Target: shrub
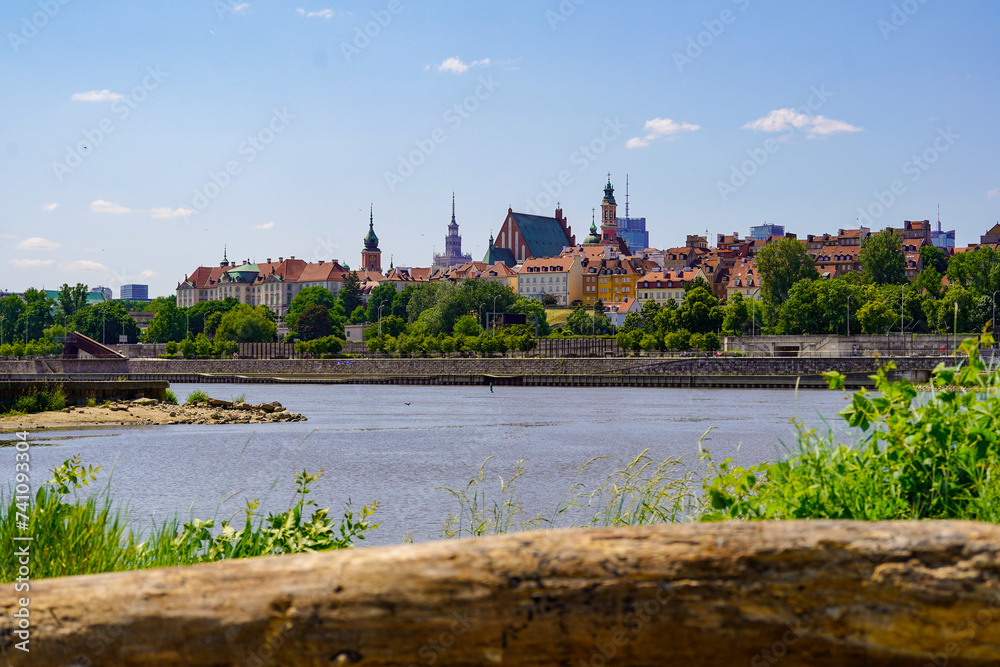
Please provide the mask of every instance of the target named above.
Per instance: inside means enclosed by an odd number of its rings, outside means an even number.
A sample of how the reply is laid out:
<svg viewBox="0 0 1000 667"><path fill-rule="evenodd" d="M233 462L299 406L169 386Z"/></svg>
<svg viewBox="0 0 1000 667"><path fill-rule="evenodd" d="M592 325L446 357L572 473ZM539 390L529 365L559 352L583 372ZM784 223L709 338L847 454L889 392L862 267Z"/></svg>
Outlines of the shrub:
<svg viewBox="0 0 1000 667"><path fill-rule="evenodd" d="M175 405L177 404L177 400L176 396L172 390L168 388L165 391L165 397L164 402L170 404Z"/></svg>
<svg viewBox="0 0 1000 667"><path fill-rule="evenodd" d="M193 390L188 396L185 402L186 405L193 405L197 403L203 402L207 402L209 398L208 394L202 390Z"/></svg>

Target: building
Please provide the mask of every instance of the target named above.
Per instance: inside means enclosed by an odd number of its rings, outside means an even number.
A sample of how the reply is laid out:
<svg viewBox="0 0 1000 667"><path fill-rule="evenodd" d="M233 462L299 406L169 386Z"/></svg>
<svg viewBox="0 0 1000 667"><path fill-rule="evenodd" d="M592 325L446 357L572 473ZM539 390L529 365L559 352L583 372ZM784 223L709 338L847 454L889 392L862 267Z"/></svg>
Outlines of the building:
<svg viewBox="0 0 1000 667"><path fill-rule="evenodd" d="M750 227L750 237L754 239L765 241L772 236L777 237L781 237L785 235L785 230L784 226L767 223L766 222L762 225Z"/></svg>
<svg viewBox="0 0 1000 667"><path fill-rule="evenodd" d="M101 294L103 297L102 301L111 301L113 298L113 292L110 288L101 286L97 286L90 289L91 293Z"/></svg>
<svg viewBox="0 0 1000 667"><path fill-rule="evenodd" d="M609 245L617 245L618 234L617 215L617 204L614 195L614 188L611 183L611 177L609 173L607 185L604 190L604 197L601 204L602 213L601 236L601 243Z"/></svg>
<svg viewBox="0 0 1000 667"><path fill-rule="evenodd" d="M613 328L618 329L623 325L626 318L629 313L636 313L640 312L640 302L636 299L625 299L621 302L605 303L606 314Z"/></svg>
<svg viewBox="0 0 1000 667"><path fill-rule="evenodd" d="M448 233L445 240L445 252L442 254L434 254L432 267L446 268L466 264L472 261L471 255L462 253L462 239L459 233L459 226L456 221L455 204L455 198L453 193L452 215L450 224L448 226Z"/></svg>
<svg viewBox="0 0 1000 667"><path fill-rule="evenodd" d="M149 301L148 290L148 285L135 284L121 285L120 292L120 300L140 301L144 302Z"/></svg>
<svg viewBox="0 0 1000 667"><path fill-rule="evenodd" d="M491 235L487 252L483 262L489 266L501 262L513 267L533 258L559 257L565 248L576 246L575 238L560 206L552 218L518 213L509 208L507 216L495 238Z"/></svg>
<svg viewBox="0 0 1000 667"><path fill-rule="evenodd" d="M652 271L641 277L636 284L636 299L640 301L653 300L662 307L669 301L673 301L678 307L683 301L686 285L699 278L708 281L706 274L701 268L679 271Z"/></svg>
<svg viewBox="0 0 1000 667"><path fill-rule="evenodd" d="M524 261L518 272L517 288L519 296L540 300L547 295L555 296L557 306L568 307L581 304L583 295L583 271L581 258L577 255L568 254L560 257L540 258L531 258Z"/></svg>
<svg viewBox="0 0 1000 667"><path fill-rule="evenodd" d="M993 245L1000 244L1000 223L996 223L985 235L981 236L979 245Z"/></svg>
<svg viewBox="0 0 1000 667"><path fill-rule="evenodd" d="M362 252L362 259L361 268L366 271L381 273L381 251L378 246L379 240L373 229L373 205L370 214L370 226L368 234L364 237L364 249Z"/></svg>

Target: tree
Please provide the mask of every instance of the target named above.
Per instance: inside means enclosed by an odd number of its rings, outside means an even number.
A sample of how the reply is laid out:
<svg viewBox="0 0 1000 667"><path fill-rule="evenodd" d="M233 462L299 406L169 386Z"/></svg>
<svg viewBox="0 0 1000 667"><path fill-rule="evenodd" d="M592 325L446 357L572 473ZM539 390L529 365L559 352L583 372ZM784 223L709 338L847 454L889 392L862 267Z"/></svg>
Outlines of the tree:
<svg viewBox="0 0 1000 667"><path fill-rule="evenodd" d="M995 291L1000 290L1000 252L989 246L983 246L971 251L958 254L951 258L947 271L947 276L952 283L957 283L965 286L978 295L991 295Z"/></svg>
<svg viewBox="0 0 1000 667"><path fill-rule="evenodd" d="M947 273L948 263L948 259L944 251L937 247L932 245L926 245L921 247L919 252L925 269L932 267L940 275Z"/></svg>
<svg viewBox="0 0 1000 667"><path fill-rule="evenodd" d="M700 276L695 279L685 284L684 289L685 295L692 290L698 288L702 288L713 295L714 293L712 286L709 282Z"/></svg>
<svg viewBox="0 0 1000 667"><path fill-rule="evenodd" d="M934 266L926 266L914 283L914 287L925 292L930 298L940 298L943 285L941 275Z"/></svg>
<svg viewBox="0 0 1000 667"><path fill-rule="evenodd" d="M117 344L121 335L127 336L127 343L134 343L138 341L141 333L135 321L121 302L111 301L84 307L77 311L72 321L77 331L104 344Z"/></svg>
<svg viewBox="0 0 1000 667"><path fill-rule="evenodd" d="M186 315L184 310L177 308L173 302L167 301L162 304L151 321L145 333L146 342L155 343L178 342L186 338Z"/></svg>
<svg viewBox="0 0 1000 667"><path fill-rule="evenodd" d="M55 323L52 312L53 301L46 296L44 292L30 288L23 294L26 302L22 315L22 319L17 325L17 329L22 333L27 331L27 341L33 341L44 337L44 330L50 327Z"/></svg>
<svg viewBox="0 0 1000 667"><path fill-rule="evenodd" d="M740 293L736 291L728 300L723 310L723 315L722 328L724 335L737 336L741 335L751 318L750 306Z"/></svg>
<svg viewBox="0 0 1000 667"><path fill-rule="evenodd" d="M566 327L572 334L580 336L585 335L591 335L594 322L592 317L583 306L579 306L568 316Z"/></svg>
<svg viewBox="0 0 1000 667"><path fill-rule="evenodd" d="M793 238L784 237L778 241L766 245L756 254L756 263L762 284L762 290L766 299L776 306L785 301L793 285L802 280L813 280L819 278L818 272L815 268L813 259L807 252L804 244Z"/></svg>
<svg viewBox="0 0 1000 667"><path fill-rule="evenodd" d="M862 244L859 257L863 272L863 282L879 285L890 284L903 284L907 283L905 256L902 250L901 240L899 234L891 229L887 229L867 237Z"/></svg>
<svg viewBox="0 0 1000 667"><path fill-rule="evenodd" d="M275 339L276 327L268 313L268 309L264 306L252 306L243 304L225 314L220 322L215 336L220 340L239 342L269 342Z"/></svg>
<svg viewBox="0 0 1000 667"><path fill-rule="evenodd" d="M376 322L382 316L387 316L392 314L394 300L398 294L392 282L384 282L372 291L367 304L367 322Z"/></svg>
<svg viewBox="0 0 1000 667"><path fill-rule="evenodd" d="M16 296L10 296L0 299L0 343L11 343L18 340L24 341L23 327L24 315L26 308L26 303Z"/></svg>
<svg viewBox="0 0 1000 667"><path fill-rule="evenodd" d="M877 300L868 302L858 310L858 319L861 325L863 333L871 335L885 334L898 319L897 313L889 309L886 304Z"/></svg>
<svg viewBox="0 0 1000 667"><path fill-rule="evenodd" d="M75 313L86 305L89 286L79 283L72 287L65 283L60 288L57 298L64 320L72 318Z"/></svg>
<svg viewBox="0 0 1000 667"><path fill-rule="evenodd" d="M285 319L285 323L290 330L297 330L297 320L300 314L312 305L318 305L324 307L328 312L333 309L338 300L336 296L329 290L320 286L305 287L297 293L291 300Z"/></svg>
<svg viewBox="0 0 1000 667"><path fill-rule="evenodd" d="M626 333L636 331L642 329L642 318L639 312L629 312L626 316L622 325L618 331ZM626 347L623 344L622 347Z"/></svg>
<svg viewBox="0 0 1000 667"><path fill-rule="evenodd" d="M554 307L558 304L558 300L556 296L551 294L545 294L541 296L540 303L545 307Z"/></svg>
<svg viewBox="0 0 1000 667"><path fill-rule="evenodd" d="M301 340L308 341L327 337L333 335L328 308L317 304L311 304L298 316L296 330Z"/></svg>
<svg viewBox="0 0 1000 667"><path fill-rule="evenodd" d="M463 315L455 324L453 333L457 336L467 336L472 337L477 336L481 333L482 329L479 324L477 318L471 315Z"/></svg>
<svg viewBox="0 0 1000 667"><path fill-rule="evenodd" d="M186 309L186 324L187 330L191 336L196 336L201 333L208 333L208 320L212 314L219 313L224 314L229 312L240 304L238 299L234 297L226 297L226 299L200 302Z"/></svg>
<svg viewBox="0 0 1000 667"><path fill-rule="evenodd" d="M357 308L363 305L362 291L360 279L357 273L352 271L345 276L343 283L338 295L338 299L341 303L345 313L351 313L353 318L353 314Z"/></svg>
<svg viewBox="0 0 1000 667"><path fill-rule="evenodd" d="M527 315L527 324L533 327L535 318L537 315L538 327L538 333L540 337L548 336L551 332L551 328L547 320L547 313L543 304L537 300L519 296L510 308L510 312Z"/></svg>
<svg viewBox="0 0 1000 667"><path fill-rule="evenodd" d="M680 308L680 321L683 327L694 333L704 333L717 330L721 323L723 318L721 310L718 305L719 300L715 294L701 286L699 286L686 293L684 300Z"/></svg>

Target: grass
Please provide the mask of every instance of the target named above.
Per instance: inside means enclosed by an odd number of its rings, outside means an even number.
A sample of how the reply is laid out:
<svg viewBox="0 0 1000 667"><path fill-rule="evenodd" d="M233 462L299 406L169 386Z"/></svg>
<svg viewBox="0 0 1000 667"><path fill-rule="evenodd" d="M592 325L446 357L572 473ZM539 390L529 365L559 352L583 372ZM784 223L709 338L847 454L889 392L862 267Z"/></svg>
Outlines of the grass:
<svg viewBox="0 0 1000 667"><path fill-rule="evenodd" d="M241 393L233 398L232 403L236 404L241 403L245 403L246 401L246 393Z"/></svg>
<svg viewBox="0 0 1000 667"><path fill-rule="evenodd" d="M192 405L196 404L200 402L206 402L210 399L207 393L201 390L193 390L188 396L185 402L186 405Z"/></svg>
<svg viewBox="0 0 1000 667"><path fill-rule="evenodd" d="M165 397L164 402L170 404L175 405L177 404L177 400L176 396L172 390L168 388L165 391Z"/></svg>
<svg viewBox="0 0 1000 667"><path fill-rule="evenodd" d="M36 386L28 393L18 397L2 411L2 416L18 416L42 412L62 410L66 407L66 395L62 385L56 385L39 390Z"/></svg>
<svg viewBox="0 0 1000 667"><path fill-rule="evenodd" d="M550 326L554 327L557 325L565 325L569 317L574 311L573 309L546 309L546 318Z"/></svg>
<svg viewBox="0 0 1000 667"><path fill-rule="evenodd" d="M297 474L294 501L289 510L265 517L257 512L259 501L248 501L241 526L222 520L217 528L213 520L170 521L151 527L145 536L132 529L128 509L114 503L108 486L96 493L80 496L78 491L96 480L100 467L83 467L78 454L52 470L53 478L40 487L33 498L0 495L0 540L13 545L15 536L32 535L32 579L204 563L231 559L347 548L379 526L369 521L377 508L377 503L365 507L356 515L348 504L338 524L331 520L327 509L317 509L307 494L324 473L311 474L305 471ZM13 549L6 549L0 556L0 581L11 582L16 576L18 564ZM17 526L20 520L28 524L25 531Z"/></svg>

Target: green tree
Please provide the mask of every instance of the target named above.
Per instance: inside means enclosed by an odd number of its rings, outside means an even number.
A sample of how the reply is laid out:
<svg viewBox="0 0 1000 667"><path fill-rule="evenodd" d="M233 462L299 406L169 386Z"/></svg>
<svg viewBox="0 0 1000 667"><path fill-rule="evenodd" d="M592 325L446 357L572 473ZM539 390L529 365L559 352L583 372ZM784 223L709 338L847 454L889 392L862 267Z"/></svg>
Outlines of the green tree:
<svg viewBox="0 0 1000 667"><path fill-rule="evenodd" d="M723 317L722 328L724 335L733 336L741 336L750 320L751 313L749 305L741 293L736 292L728 299L723 311Z"/></svg>
<svg viewBox="0 0 1000 667"><path fill-rule="evenodd" d="M21 298L13 295L0 299L0 343L11 343L19 340L24 342L24 332L23 327L24 315L27 305Z"/></svg>
<svg viewBox="0 0 1000 667"><path fill-rule="evenodd" d="M60 288L57 298L63 318L64 322L72 317L76 312L87 304L87 295L90 288L86 285L79 283L72 287L65 283Z"/></svg>
<svg viewBox="0 0 1000 667"><path fill-rule="evenodd" d="M891 284L902 284L907 283L905 258L899 234L890 228L869 236L863 241L859 255L859 260L862 266L864 282L878 285Z"/></svg>
<svg viewBox="0 0 1000 667"><path fill-rule="evenodd" d="M756 254L756 263L761 281L763 297L776 306L781 304L787 299L792 286L801 280L812 280L820 278L812 258L806 251L805 245L796 239L784 237L778 241L766 245Z"/></svg>
<svg viewBox="0 0 1000 667"><path fill-rule="evenodd" d="M215 335L218 339L240 343L249 342L269 342L275 339L276 327L269 310L264 306L252 306L244 304L237 307L223 316Z"/></svg>
<svg viewBox="0 0 1000 667"><path fill-rule="evenodd" d="M886 304L879 300L874 300L867 303L858 310L858 319L861 325L863 333L871 335L878 335L886 333L898 319L898 314L887 307Z"/></svg>
<svg viewBox="0 0 1000 667"><path fill-rule="evenodd" d="M219 313L224 315L240 305L239 300L234 297L226 297L226 299L200 302L186 309L186 325L187 329L192 336L202 333L208 333L208 320L212 314Z"/></svg>
<svg viewBox="0 0 1000 667"><path fill-rule="evenodd" d="M359 277L357 273L352 271L345 276L342 286L338 294L338 299L343 307L345 313L351 313L353 322L353 314L357 308L363 305L362 289Z"/></svg>
<svg viewBox="0 0 1000 667"><path fill-rule="evenodd" d="M384 282L373 290L368 300L366 317L368 322L377 322L380 316L380 308L382 317L387 316L392 314L394 300L398 294L392 282Z"/></svg>
<svg viewBox="0 0 1000 667"><path fill-rule="evenodd" d="M551 329L547 319L547 313L545 308L540 301L524 297L518 297L510 308L510 312L527 315L527 325L532 327L532 335L534 335L534 320L537 315L538 327L538 336L543 337L550 335Z"/></svg>
<svg viewBox="0 0 1000 667"><path fill-rule="evenodd" d="M179 342L187 337L187 320L185 311L176 307L172 301L166 301L160 306L145 332L145 341L153 343Z"/></svg>
<svg viewBox="0 0 1000 667"><path fill-rule="evenodd" d="M333 335L333 330L330 319L328 307L316 304L311 304L305 308L297 318L297 323L296 330L301 340L308 341L327 337Z"/></svg>
<svg viewBox="0 0 1000 667"><path fill-rule="evenodd" d="M642 326L644 333L649 334L653 333L657 330L656 325L657 315L661 307L656 301L651 299L644 301L640 309L640 315Z"/></svg>
<svg viewBox="0 0 1000 667"><path fill-rule="evenodd" d="M716 295L703 287L699 286L687 292L680 308L680 318L683 328L694 333L704 333L717 330L721 324L723 318L721 310L718 305L719 301Z"/></svg>
<svg viewBox="0 0 1000 667"><path fill-rule="evenodd" d="M926 266L914 283L914 288L924 291L930 298L940 298L943 288L942 275L932 266Z"/></svg>
<svg viewBox="0 0 1000 667"><path fill-rule="evenodd" d="M970 251L957 254L950 259L947 271L947 277L953 284L957 283L966 287L977 295L990 295L1000 289L1000 252L990 246L982 246Z"/></svg>
<svg viewBox="0 0 1000 667"><path fill-rule="evenodd" d="M480 335L482 328L479 324L476 317L469 315L464 315L458 319L454 327L454 334L457 336L463 336L474 337Z"/></svg>
<svg viewBox="0 0 1000 667"><path fill-rule="evenodd" d="M947 273L948 263L948 258L944 251L937 247L932 245L926 245L921 247L919 253L923 261L924 269L932 268L940 275Z"/></svg>
<svg viewBox="0 0 1000 667"><path fill-rule="evenodd" d="M297 330L297 320L299 315L311 305L318 305L324 307L328 312L333 309L338 300L336 296L329 290L320 286L305 287L297 293L290 302L288 312L285 317L285 323L290 330Z"/></svg>
<svg viewBox="0 0 1000 667"><path fill-rule="evenodd" d="M643 329L642 328L642 318L640 313L636 312L629 312L626 316L621 327L619 327L619 333L627 333ZM626 347L623 344L622 347Z"/></svg>
<svg viewBox="0 0 1000 667"><path fill-rule="evenodd" d="M115 301L111 301L83 307L74 315L73 322L77 331L104 344L117 344L121 335L126 336L128 344L137 342L141 334L137 324L122 303Z"/></svg>
<svg viewBox="0 0 1000 667"><path fill-rule="evenodd" d="M567 320L566 328L573 334L578 336L587 335L591 335L594 322L592 317L583 306L578 306L570 315Z"/></svg>

